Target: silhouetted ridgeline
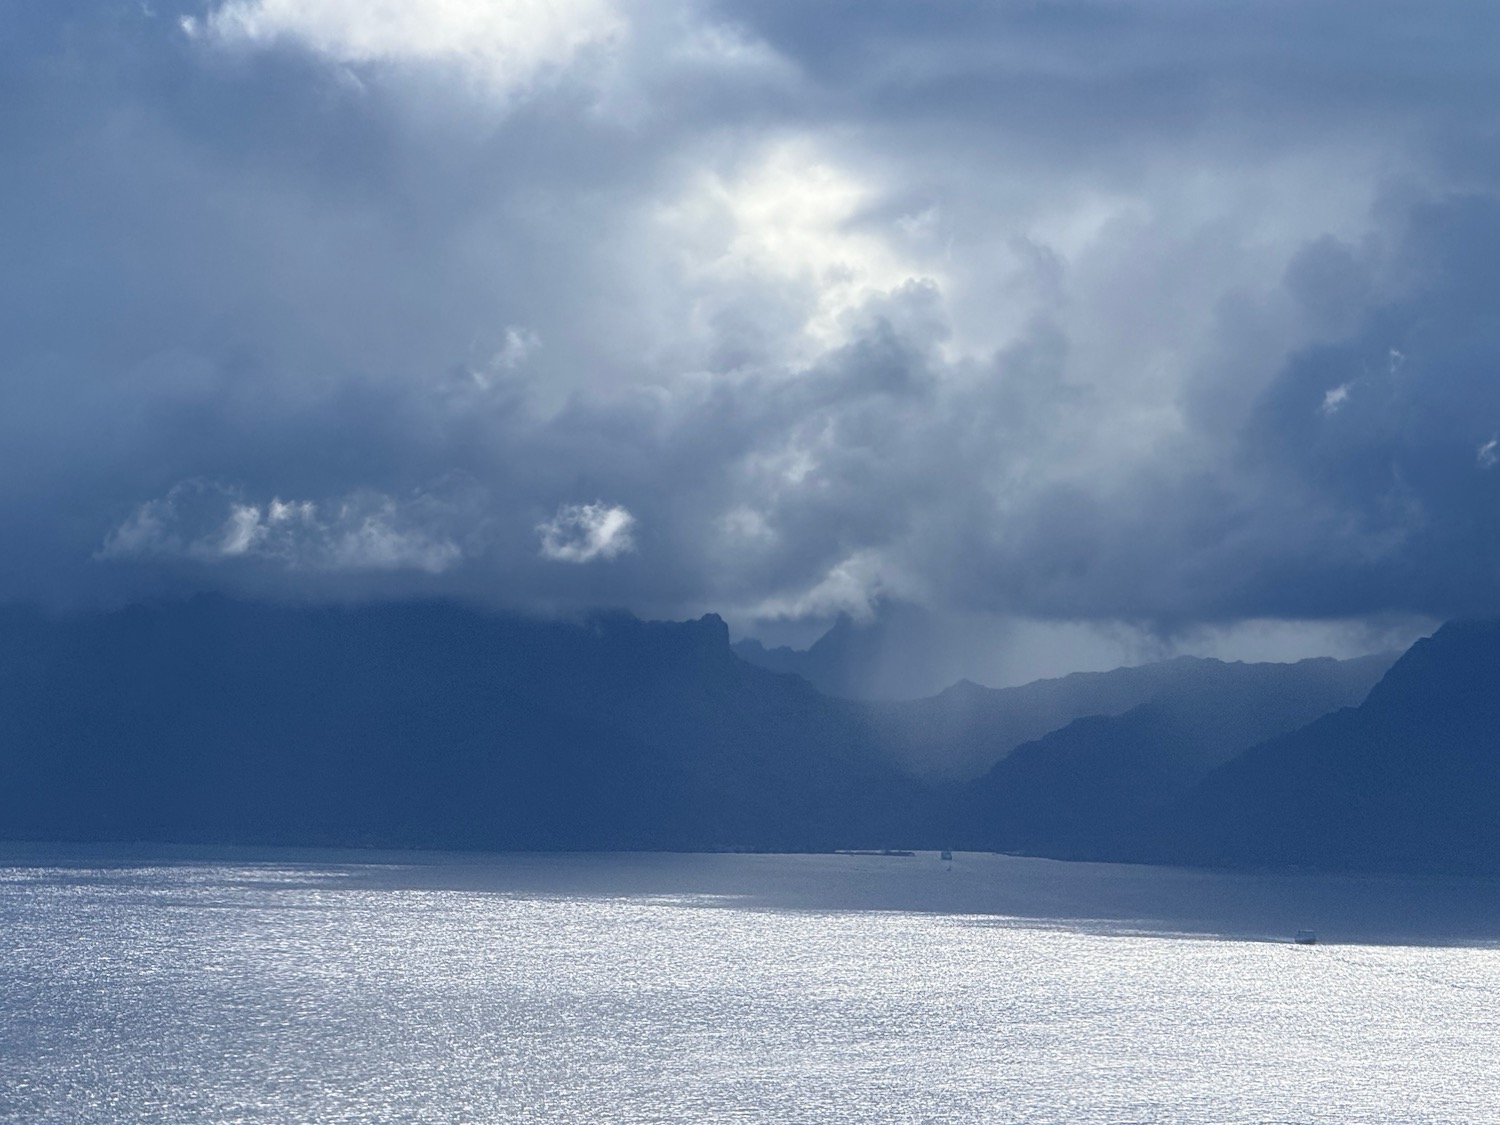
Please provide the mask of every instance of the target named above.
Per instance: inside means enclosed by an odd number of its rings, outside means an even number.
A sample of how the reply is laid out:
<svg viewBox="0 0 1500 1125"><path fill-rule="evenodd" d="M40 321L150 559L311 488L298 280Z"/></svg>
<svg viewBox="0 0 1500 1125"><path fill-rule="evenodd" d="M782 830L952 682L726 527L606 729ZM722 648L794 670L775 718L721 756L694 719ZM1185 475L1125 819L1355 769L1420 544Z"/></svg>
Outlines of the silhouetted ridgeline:
<svg viewBox="0 0 1500 1125"><path fill-rule="evenodd" d="M437 602L307 609L204 599L59 619L16 607L0 612L0 837L407 845L495 848L798 849L975 846L1066 856L1184 862L1500 869L1487 814L1500 794L1492 745L1500 723L1500 637L1495 626L1450 626L1403 658L1356 711L1387 658L1254 666L1188 659L995 691L967 684L914 703L864 703L827 697L798 677L752 666L734 656L722 620L654 624L611 613L575 625L502 616ZM988 772L970 783L936 782L958 758ZM1016 731L1053 723L1012 753Z"/></svg>
<svg viewBox="0 0 1500 1125"><path fill-rule="evenodd" d="M0 834L7 837L401 844L503 848L817 848L922 842L931 836L928 791L871 754L854 706L823 697L801 680L752 667L733 657L722 620L648 624L624 615L600 616L584 626L506 618L443 604L376 605L353 608L284 608L202 597L189 602L53 621L15 608L0 617Z"/></svg>

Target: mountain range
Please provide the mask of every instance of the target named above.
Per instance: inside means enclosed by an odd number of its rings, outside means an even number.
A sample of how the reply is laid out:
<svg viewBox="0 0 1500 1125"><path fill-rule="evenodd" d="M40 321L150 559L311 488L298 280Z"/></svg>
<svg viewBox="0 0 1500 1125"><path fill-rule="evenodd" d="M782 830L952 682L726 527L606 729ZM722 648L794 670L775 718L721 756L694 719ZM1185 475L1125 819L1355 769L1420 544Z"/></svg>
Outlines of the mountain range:
<svg viewBox="0 0 1500 1125"><path fill-rule="evenodd" d="M1290 733L1266 741L1237 756L1142 822L1091 851L1098 857L1192 864L1500 874L1500 623L1489 621L1450 622L1409 649L1358 707L1339 710Z"/></svg>
<svg viewBox="0 0 1500 1125"><path fill-rule="evenodd" d="M923 791L892 765L869 753L853 705L823 697L803 681L754 668L733 657L722 620L650 624L619 613L570 624L493 615L439 602L311 608L259 605L205 596L186 602L55 620L13 609L0 622L0 835L31 837L342 843L500 848L821 848L914 838L930 818Z"/></svg>
<svg viewBox="0 0 1500 1125"><path fill-rule="evenodd" d="M1233 664L1191 658L1052 682L1060 687L1080 679L1096 700L1103 685L1132 689L1145 700L1118 714L1101 707L1013 750L964 790L958 817L964 839L987 848L1041 850L1056 855L1104 839L1172 802L1241 752L1269 738L1289 733L1335 710L1360 702L1396 659L1388 654L1343 661L1321 658L1286 664Z"/></svg>
<svg viewBox="0 0 1500 1125"><path fill-rule="evenodd" d="M1500 859L1486 815L1500 791L1491 732L1500 729L1500 625L1452 623L1402 656L1247 665L1188 658L995 690L963 682L925 700L874 703L825 695L800 676L756 666L737 657L721 619L647 623L617 612L570 622L537 620L437 602L304 607L206 598L55 618L22 606L0 610L0 837L389 845L524 849L773 849L976 847L1070 857L1183 863L1496 870Z"/></svg>
<svg viewBox="0 0 1500 1125"><path fill-rule="evenodd" d="M1272 735L1292 730L1325 713L1360 702L1396 657L1378 655L1342 661L1319 657L1288 664L1230 662L1189 656L1105 672L1084 672L1009 688L993 689L963 681L929 698L903 702L870 702L865 707L875 728L875 742L908 771L936 782L963 782L981 776L1025 746L1079 721L1121 718L1122 723L1094 723L1102 738L1130 730L1137 721L1124 719L1139 708L1153 709L1184 727L1183 736L1202 744L1201 750L1183 750L1196 760L1219 753L1218 746L1241 749ZM1023 760L1038 753L1028 747Z"/></svg>

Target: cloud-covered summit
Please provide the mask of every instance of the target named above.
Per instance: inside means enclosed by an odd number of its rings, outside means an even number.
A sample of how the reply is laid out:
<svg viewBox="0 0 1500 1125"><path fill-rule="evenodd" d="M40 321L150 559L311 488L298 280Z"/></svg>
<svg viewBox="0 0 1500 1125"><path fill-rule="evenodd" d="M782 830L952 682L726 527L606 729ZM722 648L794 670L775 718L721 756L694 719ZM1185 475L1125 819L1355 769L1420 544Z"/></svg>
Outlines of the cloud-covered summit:
<svg viewBox="0 0 1500 1125"><path fill-rule="evenodd" d="M299 595L440 592L541 609L613 604L660 616L720 610L741 625L867 613L890 599L954 614L1171 626L1500 611L1499 331L1492 307L1500 232L1500 157L1486 113L1500 83L1486 51L1500 17L1485 4L1278 3L878 4L481 0L18 1L0 19L0 482L0 596L68 602L205 586Z"/></svg>

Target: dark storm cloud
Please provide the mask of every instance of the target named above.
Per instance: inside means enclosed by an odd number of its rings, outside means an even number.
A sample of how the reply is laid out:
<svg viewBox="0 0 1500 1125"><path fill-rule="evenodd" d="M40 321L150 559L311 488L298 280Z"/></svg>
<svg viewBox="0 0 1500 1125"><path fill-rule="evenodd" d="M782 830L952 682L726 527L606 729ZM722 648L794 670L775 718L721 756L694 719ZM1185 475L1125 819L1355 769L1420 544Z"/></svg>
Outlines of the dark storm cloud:
<svg viewBox="0 0 1500 1125"><path fill-rule="evenodd" d="M886 598L962 612L1189 627L1197 622L1492 611L1500 541L1500 332L1494 312L1500 168L1482 109L1496 95L1491 8L1451 4L1440 16L1385 4L629 4L386 6L318 0L146 6L97 2L18 5L1 40L0 515L7 530L0 593L65 601L207 586L312 597L442 591L543 608L619 603L653 615L726 610L743 623L864 611Z"/></svg>
<svg viewBox="0 0 1500 1125"><path fill-rule="evenodd" d="M1358 329L1343 340L1297 354L1268 389L1247 429L1247 454L1257 469L1319 517L1300 529L1305 550L1315 564L1304 580L1281 558L1266 558L1251 596L1272 597L1278 584L1288 590L1289 609L1302 605L1393 606L1442 615L1500 612L1500 481L1491 444L1500 433L1500 313L1492 301L1500 281L1500 199L1466 194L1415 207L1398 234L1395 264L1410 291L1365 310Z"/></svg>

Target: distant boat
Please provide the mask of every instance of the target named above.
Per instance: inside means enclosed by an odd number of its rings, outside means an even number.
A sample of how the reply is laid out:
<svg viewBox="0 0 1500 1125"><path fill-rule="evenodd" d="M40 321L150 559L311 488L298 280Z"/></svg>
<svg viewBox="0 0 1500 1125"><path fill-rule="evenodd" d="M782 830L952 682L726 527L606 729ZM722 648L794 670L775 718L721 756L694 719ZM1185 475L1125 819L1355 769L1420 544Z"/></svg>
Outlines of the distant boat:
<svg viewBox="0 0 1500 1125"><path fill-rule="evenodd" d="M1312 945L1317 943L1317 937L1315 931L1304 929L1297 931L1293 941L1297 944L1304 945Z"/></svg>

